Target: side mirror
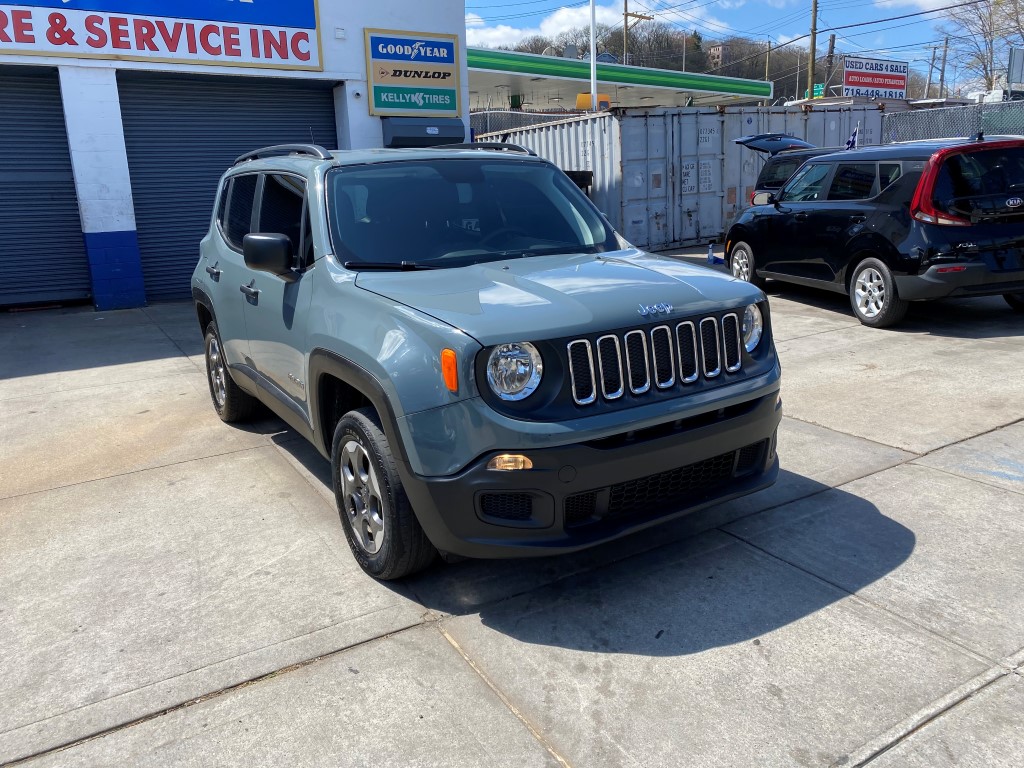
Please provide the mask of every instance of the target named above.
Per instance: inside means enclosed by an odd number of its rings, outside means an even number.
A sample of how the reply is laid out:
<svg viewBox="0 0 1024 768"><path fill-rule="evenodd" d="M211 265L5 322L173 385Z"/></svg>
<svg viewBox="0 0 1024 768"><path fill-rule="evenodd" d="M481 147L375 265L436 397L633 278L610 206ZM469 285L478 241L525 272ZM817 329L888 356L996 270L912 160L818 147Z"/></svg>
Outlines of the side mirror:
<svg viewBox="0 0 1024 768"><path fill-rule="evenodd" d="M766 205L776 203L776 198L774 194L769 192L759 192L752 197L752 205Z"/></svg>
<svg viewBox="0 0 1024 768"><path fill-rule="evenodd" d="M276 233L251 233L245 235L243 239L243 255L246 266L254 270L268 272L275 275L287 278L292 276L293 257L291 240L287 235Z"/></svg>

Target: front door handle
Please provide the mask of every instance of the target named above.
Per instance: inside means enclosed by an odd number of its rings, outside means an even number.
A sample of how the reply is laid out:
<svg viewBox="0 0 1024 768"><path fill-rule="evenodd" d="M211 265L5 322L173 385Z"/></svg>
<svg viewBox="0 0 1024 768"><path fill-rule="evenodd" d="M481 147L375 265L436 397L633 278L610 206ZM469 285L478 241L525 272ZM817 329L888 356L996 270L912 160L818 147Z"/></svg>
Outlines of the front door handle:
<svg viewBox="0 0 1024 768"><path fill-rule="evenodd" d="M794 219L797 221L806 221L808 217L808 214L804 213L797 213L799 214L795 214Z"/></svg>
<svg viewBox="0 0 1024 768"><path fill-rule="evenodd" d="M255 281L253 278L248 285L240 285L240 291L255 303L258 299L260 290L254 287Z"/></svg>
<svg viewBox="0 0 1024 768"><path fill-rule="evenodd" d="M863 223L867 217L863 215L854 215L849 218L851 223Z"/></svg>
<svg viewBox="0 0 1024 768"><path fill-rule="evenodd" d="M218 281L222 273L221 269L216 268L216 263L212 266L207 265L204 270L216 281Z"/></svg>

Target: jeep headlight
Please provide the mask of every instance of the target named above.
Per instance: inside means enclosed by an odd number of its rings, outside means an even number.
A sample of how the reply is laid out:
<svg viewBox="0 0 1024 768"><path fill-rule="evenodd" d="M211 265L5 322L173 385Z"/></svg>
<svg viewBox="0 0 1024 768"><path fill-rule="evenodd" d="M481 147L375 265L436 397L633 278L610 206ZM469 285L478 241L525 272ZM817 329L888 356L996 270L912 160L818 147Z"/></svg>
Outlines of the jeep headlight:
<svg viewBox="0 0 1024 768"><path fill-rule="evenodd" d="M488 382L493 392L503 400L516 401L524 399L536 390L540 383L543 371L543 363L539 352L532 344L525 342L519 342L498 345L492 350L488 359L486 373Z"/></svg>
<svg viewBox="0 0 1024 768"><path fill-rule="evenodd" d="M762 314L759 308L756 304L751 304L746 307L744 313L742 327L742 336L745 349L749 353L756 349L761 339L763 331L763 319Z"/></svg>

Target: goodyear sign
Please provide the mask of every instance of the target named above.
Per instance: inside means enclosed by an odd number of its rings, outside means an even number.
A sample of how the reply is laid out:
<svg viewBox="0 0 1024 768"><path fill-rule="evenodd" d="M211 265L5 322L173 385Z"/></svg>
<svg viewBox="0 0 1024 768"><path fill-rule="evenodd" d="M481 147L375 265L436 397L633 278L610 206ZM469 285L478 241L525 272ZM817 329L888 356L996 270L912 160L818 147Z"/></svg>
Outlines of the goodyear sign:
<svg viewBox="0 0 1024 768"><path fill-rule="evenodd" d="M370 94L369 107L371 114L385 116L461 117L459 72L458 37L454 35L367 29L365 35L367 62L367 76Z"/></svg>

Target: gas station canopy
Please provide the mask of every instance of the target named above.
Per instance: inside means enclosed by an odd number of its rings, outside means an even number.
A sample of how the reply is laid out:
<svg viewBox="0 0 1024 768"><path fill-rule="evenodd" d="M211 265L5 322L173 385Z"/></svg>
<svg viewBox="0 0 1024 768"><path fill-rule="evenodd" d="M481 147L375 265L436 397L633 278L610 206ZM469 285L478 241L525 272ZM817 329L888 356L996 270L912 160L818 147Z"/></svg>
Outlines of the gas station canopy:
<svg viewBox="0 0 1024 768"><path fill-rule="evenodd" d="M590 61L480 48L469 48L467 53L470 89L470 105L472 110L520 108L530 110L575 109L577 94L590 94ZM597 63L598 93L610 96L610 107L703 106L771 100L774 85L770 82L704 74L603 63Z"/></svg>

